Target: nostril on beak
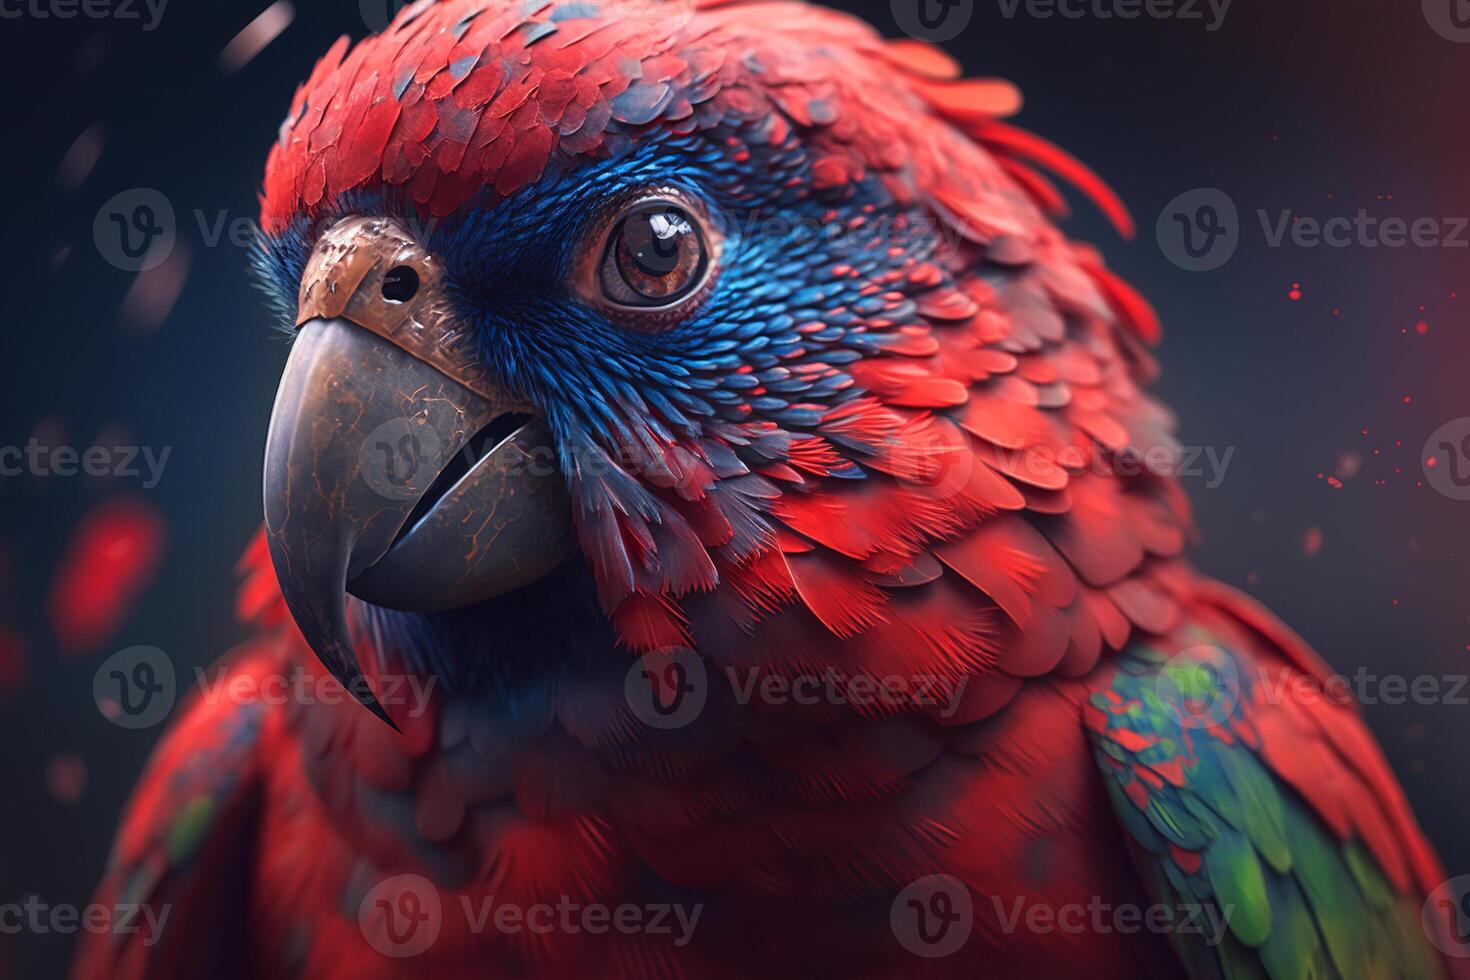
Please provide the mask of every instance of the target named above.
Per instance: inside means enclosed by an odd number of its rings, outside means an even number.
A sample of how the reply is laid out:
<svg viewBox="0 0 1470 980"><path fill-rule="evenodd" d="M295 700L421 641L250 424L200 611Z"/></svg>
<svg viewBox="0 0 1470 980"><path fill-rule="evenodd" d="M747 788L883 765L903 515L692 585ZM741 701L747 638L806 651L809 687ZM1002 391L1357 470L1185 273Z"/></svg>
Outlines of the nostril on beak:
<svg viewBox="0 0 1470 980"><path fill-rule="evenodd" d="M383 298L391 303L404 303L412 300L419 290L420 278L415 268L405 265L399 265L389 270L385 275L381 289Z"/></svg>

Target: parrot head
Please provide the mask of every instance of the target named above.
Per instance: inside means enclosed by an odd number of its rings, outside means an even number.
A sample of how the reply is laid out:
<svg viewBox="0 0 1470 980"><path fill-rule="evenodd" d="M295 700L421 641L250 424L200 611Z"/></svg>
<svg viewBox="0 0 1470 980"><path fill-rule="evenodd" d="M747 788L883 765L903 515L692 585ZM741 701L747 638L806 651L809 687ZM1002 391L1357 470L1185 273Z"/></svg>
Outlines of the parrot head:
<svg viewBox="0 0 1470 980"><path fill-rule="evenodd" d="M786 604L800 603L835 636L853 635L883 618L889 593L936 576L921 547L1027 500L983 462L969 389L1008 372L1068 316L1097 321L1136 364L1152 321L1088 251L1064 240L1046 215L1062 201L1035 161L1083 185L1122 226L1127 215L1094 177L1050 146L999 121L1019 103L1007 82L962 79L947 57L920 43L887 41L854 18L797 3L659 3L634 9L615 0L421 0L354 48L342 38L299 89L268 160L262 200L262 269L295 338L270 420L265 477L266 540L285 601L304 636L331 671L386 720L362 678L349 628L349 601L432 616L505 598L572 560L586 563L602 612L631 651L699 645L713 634L741 633ZM1057 307L1030 338L1014 327L1017 305ZM999 302L993 284L1026 267L1048 271Z"/></svg>

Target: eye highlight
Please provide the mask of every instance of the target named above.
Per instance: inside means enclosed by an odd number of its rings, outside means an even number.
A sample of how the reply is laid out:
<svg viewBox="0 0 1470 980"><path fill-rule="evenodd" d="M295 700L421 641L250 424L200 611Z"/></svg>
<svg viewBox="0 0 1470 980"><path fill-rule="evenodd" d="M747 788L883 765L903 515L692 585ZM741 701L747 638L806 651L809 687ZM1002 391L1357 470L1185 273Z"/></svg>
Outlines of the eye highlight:
<svg viewBox="0 0 1470 980"><path fill-rule="evenodd" d="M596 264L583 275L579 288L599 305L636 321L634 325L655 326L686 312L711 278L718 242L712 240L703 208L673 191L646 194L610 212L591 241L595 248Z"/></svg>

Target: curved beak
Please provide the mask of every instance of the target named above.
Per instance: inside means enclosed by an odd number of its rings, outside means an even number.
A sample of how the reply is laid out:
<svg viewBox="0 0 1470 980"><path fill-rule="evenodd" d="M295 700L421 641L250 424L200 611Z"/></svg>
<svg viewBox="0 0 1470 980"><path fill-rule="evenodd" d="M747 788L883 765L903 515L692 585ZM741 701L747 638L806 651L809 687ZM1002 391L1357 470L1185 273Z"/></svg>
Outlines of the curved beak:
<svg viewBox="0 0 1470 980"><path fill-rule="evenodd" d="M364 677L349 634L346 605L349 592L378 605L423 612L465 607L511 592L551 572L571 551L570 507L545 425L481 377L470 387L458 362L434 356L434 348L390 340L370 318L317 316L302 323L277 393L266 445L264 500L268 546L285 602L308 643L332 674L379 718L393 724Z"/></svg>

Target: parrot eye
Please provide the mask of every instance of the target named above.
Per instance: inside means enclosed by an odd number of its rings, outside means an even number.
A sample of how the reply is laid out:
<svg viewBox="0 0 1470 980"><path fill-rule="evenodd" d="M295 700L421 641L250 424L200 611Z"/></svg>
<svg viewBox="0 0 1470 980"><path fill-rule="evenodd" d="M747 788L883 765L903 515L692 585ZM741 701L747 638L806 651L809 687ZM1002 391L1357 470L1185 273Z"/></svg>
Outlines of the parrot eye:
<svg viewBox="0 0 1470 980"><path fill-rule="evenodd" d="M628 313L658 313L662 315L680 309L707 284L714 262L702 210L692 203L685 203L673 193L644 196L615 212L609 221L602 223L597 262L586 291L602 306Z"/></svg>
<svg viewBox="0 0 1470 980"><path fill-rule="evenodd" d="M607 301L626 307L655 308L671 305L694 290L703 278L707 263L707 255L702 233L692 218L681 208L666 202L658 201L639 205L623 216L612 228L600 268L601 285Z"/></svg>

